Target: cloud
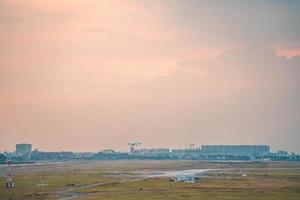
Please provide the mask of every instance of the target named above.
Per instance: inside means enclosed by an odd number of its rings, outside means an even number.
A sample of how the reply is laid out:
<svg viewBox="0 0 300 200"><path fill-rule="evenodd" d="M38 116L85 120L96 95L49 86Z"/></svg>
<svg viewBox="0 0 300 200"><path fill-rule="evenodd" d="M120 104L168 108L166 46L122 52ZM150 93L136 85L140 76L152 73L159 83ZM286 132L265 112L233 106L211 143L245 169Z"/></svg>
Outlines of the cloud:
<svg viewBox="0 0 300 200"><path fill-rule="evenodd" d="M300 90L300 57L294 57L290 59L279 57L270 49L263 47L252 47L250 48L229 50L212 59L201 59L187 60L180 62L178 68L167 76L161 76L145 81L141 81L130 86L120 85L113 87L109 85L101 85L101 81L93 69L87 74L81 70L81 76L72 74L72 70L67 72L68 76L68 80L58 81L57 72L45 73L45 77L30 84L39 83L42 92L36 87L21 93L10 93L18 95L2 99L1 108L2 117L0 121L1 132L8 133L0 141L5 144L13 143L18 140L34 143L43 149L57 149L61 148L75 150L97 150L101 148L118 148L125 149L128 141L134 139L142 141L144 146L153 147L167 146L172 147L182 147L188 143L211 144L215 143L238 144L256 144L260 143L269 144L275 149L286 149L292 151L299 152ZM30 78L29 74L35 71L28 71L26 77ZM61 75L64 80L67 76Z"/></svg>
<svg viewBox="0 0 300 200"><path fill-rule="evenodd" d="M110 31L105 29L99 28L88 28L84 29L80 29L84 32L96 32L94 33L101 32L112 32Z"/></svg>
<svg viewBox="0 0 300 200"><path fill-rule="evenodd" d="M10 5L8 2L1 0L0 3L0 21L2 25L2 26L5 25L11 26L9 25L22 21L22 18L16 13L17 9Z"/></svg>
<svg viewBox="0 0 300 200"><path fill-rule="evenodd" d="M300 57L295 57L291 59L276 56L273 50L262 47L253 47L242 49L226 51L214 59L202 60L188 60L180 63L180 68L169 76L161 77L136 86L136 95L143 104L144 111L134 117L138 128L149 133L142 136L148 135L147 139L151 141L150 132L154 135L160 135L161 141L170 141L170 143L183 142L203 143L252 144L262 143L271 144L275 149L285 148L298 153L300 149L298 144L300 127L299 123L300 115L300 93L299 89L300 81ZM146 126L151 130L144 130Z"/></svg>
<svg viewBox="0 0 300 200"><path fill-rule="evenodd" d="M248 44L259 44L270 45L286 43L298 43L300 39L300 27L295 25L300 19L299 9L300 5L299 1L249 1L243 0L238 2L234 1L225 1L227 2L217 1L202 0L198 1L190 0L186 1L178 0L173 1L164 1L164 5L168 8L164 20L171 26L177 26L181 31L184 37L182 41L191 46L213 46L218 47Z"/></svg>
<svg viewBox="0 0 300 200"><path fill-rule="evenodd" d="M60 146L81 151L87 146L96 151L101 147L110 147L123 148L130 138L143 140L145 145L156 146L194 142L205 143L241 142L246 143L270 143L275 146L300 151L296 144L299 116L299 56L300 30L298 24L300 14L298 1L229 1L225 3L221 1L168 0L164 1L108 1L86 0L73 1L65 0L23 1L11 0L0 3L0 132L5 133L0 142L2 148L8 148L17 141L23 139L49 149L55 150ZM72 137L73 144L60 144L55 141L64 141ZM88 145L77 146L86 139ZM288 59L276 55L283 55L292 59ZM222 50L227 50L215 58ZM272 47L275 51L262 46ZM257 48L256 44L264 45Z"/></svg>

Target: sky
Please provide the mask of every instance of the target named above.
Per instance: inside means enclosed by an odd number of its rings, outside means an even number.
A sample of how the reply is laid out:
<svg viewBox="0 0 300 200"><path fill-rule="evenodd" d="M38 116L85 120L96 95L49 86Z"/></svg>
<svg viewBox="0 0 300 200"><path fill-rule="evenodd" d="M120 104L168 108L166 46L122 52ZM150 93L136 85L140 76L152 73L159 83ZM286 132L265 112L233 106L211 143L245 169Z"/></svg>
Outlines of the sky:
<svg viewBox="0 0 300 200"><path fill-rule="evenodd" d="M127 142L139 140L144 148L157 147L184 148L191 144L270 144L273 151L282 149L300 153L300 1L293 0L281 1L255 0L251 1L219 0L65 0L0 0L0 151L13 151L16 143L32 143L34 148L45 151L98 151L104 149L128 150Z"/></svg>

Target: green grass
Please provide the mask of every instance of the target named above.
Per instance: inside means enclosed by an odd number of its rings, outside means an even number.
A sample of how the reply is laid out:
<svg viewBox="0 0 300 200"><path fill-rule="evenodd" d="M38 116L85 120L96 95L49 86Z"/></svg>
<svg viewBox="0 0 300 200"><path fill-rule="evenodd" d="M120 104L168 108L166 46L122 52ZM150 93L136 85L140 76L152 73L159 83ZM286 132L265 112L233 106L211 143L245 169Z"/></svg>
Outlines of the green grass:
<svg viewBox="0 0 300 200"><path fill-rule="evenodd" d="M299 175L296 180L289 180L273 177L266 180L262 177L250 178L230 179L232 178L218 179L208 177L200 182L195 184L185 183L177 183L171 182L167 179L148 179L143 181L117 184L117 185L98 187L84 191L95 195L85 199L98 199L125 200L136 199L143 200L158 199L156 200L165 199L195 199L199 200L222 199L243 199L248 200L258 199L277 200L300 199Z"/></svg>
<svg viewBox="0 0 300 200"><path fill-rule="evenodd" d="M115 200L176 200L219 200L237 199L250 200L293 200L300 199L300 163L296 163L244 164L227 164L221 167L226 169L221 171L215 171L208 174L198 183L178 183L172 182L167 178L155 178L139 180L129 171L133 170L150 169L158 170L156 169L185 168L207 168L209 167L220 168L219 164L203 162L184 162L180 161L177 165L172 162L160 162L155 161L155 163L148 162L144 164L142 162L132 164L128 162L122 165L114 162L104 164L105 168L100 164L89 164L79 165L74 174L73 167L78 165L49 167L45 170L42 170L38 167L32 170L30 168L18 171L14 178L17 186L13 189L5 189L5 183L6 179L4 177L0 178L0 199L6 200L10 198L23 200L32 199L57 199L65 195L54 195L55 192L70 188L73 192L77 192L81 195L81 199L98 200L106 199ZM102 185L86 188L79 188L78 186L93 183L104 183ZM248 173L246 177L241 176L244 172Z"/></svg>
<svg viewBox="0 0 300 200"><path fill-rule="evenodd" d="M60 173L58 174L52 173L48 174L32 174L20 175L14 176L14 180L16 184L14 189L6 189L5 186L6 179L1 177L0 186L0 199L8 199L9 196L13 199L51 199L53 195L51 193L58 191L64 188L76 187L78 185L82 185L100 182L109 182L113 180L111 177L106 177L101 173L79 173L75 175L71 173Z"/></svg>

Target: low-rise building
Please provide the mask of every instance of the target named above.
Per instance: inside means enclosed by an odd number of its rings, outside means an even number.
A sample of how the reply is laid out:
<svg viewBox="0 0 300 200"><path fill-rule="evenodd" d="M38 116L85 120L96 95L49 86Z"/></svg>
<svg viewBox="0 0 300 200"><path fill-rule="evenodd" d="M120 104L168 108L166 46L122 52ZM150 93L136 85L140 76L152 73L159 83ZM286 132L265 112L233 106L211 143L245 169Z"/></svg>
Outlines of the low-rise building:
<svg viewBox="0 0 300 200"><path fill-rule="evenodd" d="M159 155L166 155L170 153L170 149L166 148L158 148L144 149L146 148L142 149L136 150L134 152L140 155L148 155L152 156Z"/></svg>
<svg viewBox="0 0 300 200"><path fill-rule="evenodd" d="M202 152L206 154L223 155L246 155L250 156L255 155L265 155L269 153L270 152L270 148L269 145L202 145Z"/></svg>

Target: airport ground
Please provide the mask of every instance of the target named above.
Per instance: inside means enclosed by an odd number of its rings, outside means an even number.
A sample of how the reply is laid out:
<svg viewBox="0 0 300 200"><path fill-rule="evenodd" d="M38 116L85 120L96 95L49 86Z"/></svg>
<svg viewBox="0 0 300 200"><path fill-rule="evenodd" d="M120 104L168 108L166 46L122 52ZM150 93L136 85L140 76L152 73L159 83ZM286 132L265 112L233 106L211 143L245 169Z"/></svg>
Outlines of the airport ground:
<svg viewBox="0 0 300 200"><path fill-rule="evenodd" d="M190 200L216 200L240 199L247 200L293 200L300 199L300 162L262 162L258 163L252 162L228 162L224 163L199 161L139 161L126 160L122 161L104 161L76 163L45 163L13 166L12 171L15 184L15 188L9 190L5 186L6 179L5 175L9 172L6 165L0 166L0 200L13 199L13 200L20 199L24 200L31 199L77 199L100 200L104 199L117 200L148 200L152 199L161 200L179 200L183 199ZM157 172L188 170L189 169L210 169L202 175L200 182L192 183L172 182L169 177L152 177L148 175Z"/></svg>

